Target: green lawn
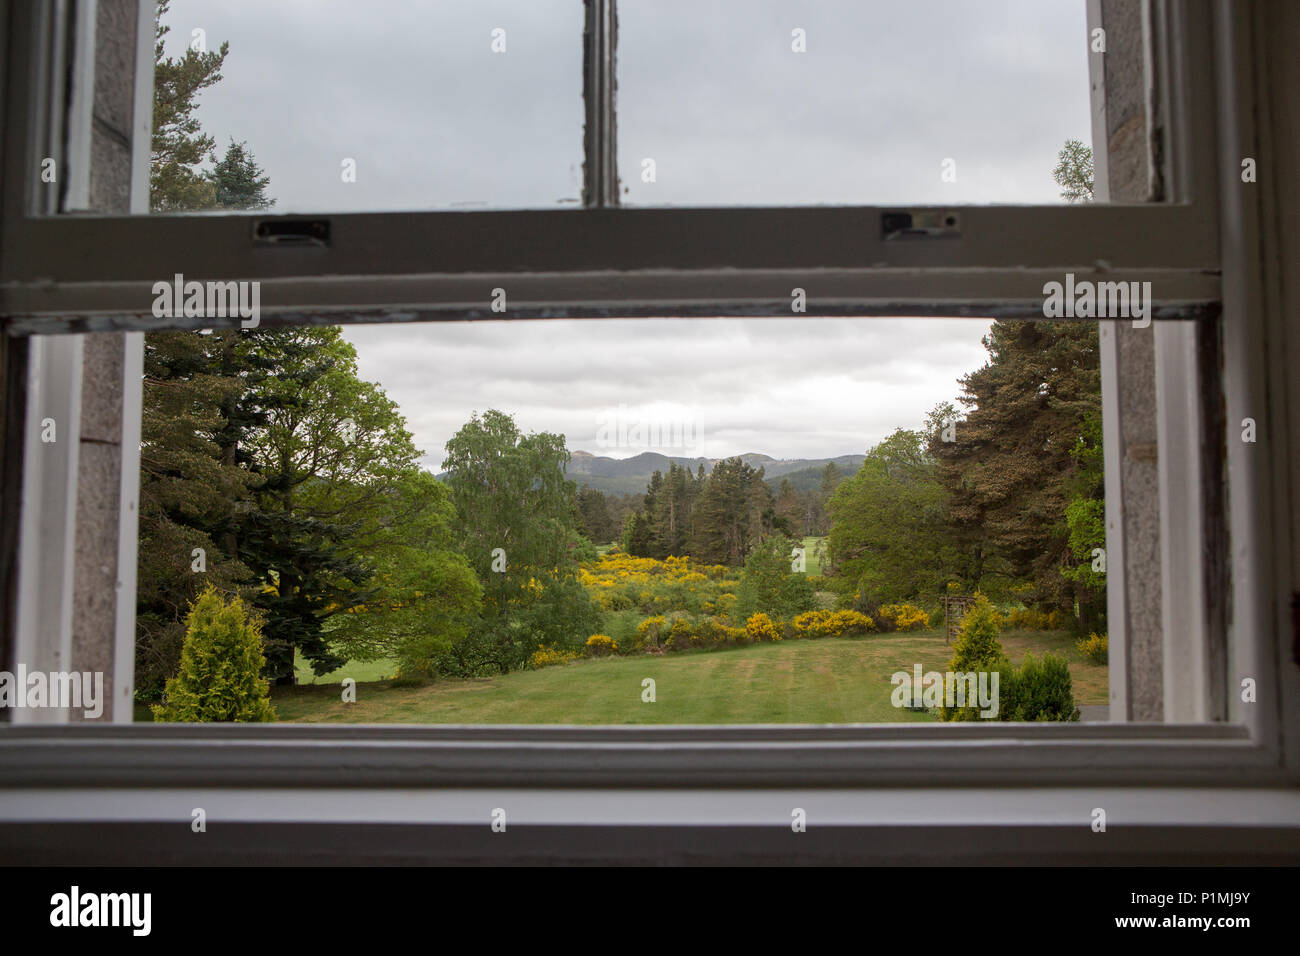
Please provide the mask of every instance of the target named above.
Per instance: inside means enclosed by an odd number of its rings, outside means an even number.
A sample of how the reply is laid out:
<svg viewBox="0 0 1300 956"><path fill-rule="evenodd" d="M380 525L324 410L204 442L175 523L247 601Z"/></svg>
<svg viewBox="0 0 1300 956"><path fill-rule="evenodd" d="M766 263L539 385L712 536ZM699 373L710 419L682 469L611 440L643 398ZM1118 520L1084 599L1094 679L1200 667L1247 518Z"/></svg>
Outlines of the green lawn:
<svg viewBox="0 0 1300 956"><path fill-rule="evenodd" d="M822 572L820 559L815 556L815 548L818 543L825 540L825 537L811 536L807 536L802 539L802 547L804 548L806 565L806 573L810 575L820 575Z"/></svg>
<svg viewBox="0 0 1300 956"><path fill-rule="evenodd" d="M480 680L439 682L428 686L395 688L389 682L358 683L356 704L343 704L338 683L272 689L272 698L281 720L296 722L634 724L814 723L929 721L935 716L892 707L890 674L921 664L925 670L944 670L951 653L937 630L919 633L787 642L731 650L589 660ZM1028 650L1061 654L1070 661L1077 704L1099 704L1107 701L1106 667L1083 660L1067 633L1005 632L1000 639L1014 663ZM642 679L656 680L656 703L642 703ZM360 673L355 667L339 672L339 678Z"/></svg>
<svg viewBox="0 0 1300 956"><path fill-rule="evenodd" d="M300 656L295 656L295 676L300 684L322 684L339 685L343 679L350 677L359 683L385 680L391 678L397 670L397 661L385 660L374 662L350 662L340 669L318 677L313 672L310 663Z"/></svg>

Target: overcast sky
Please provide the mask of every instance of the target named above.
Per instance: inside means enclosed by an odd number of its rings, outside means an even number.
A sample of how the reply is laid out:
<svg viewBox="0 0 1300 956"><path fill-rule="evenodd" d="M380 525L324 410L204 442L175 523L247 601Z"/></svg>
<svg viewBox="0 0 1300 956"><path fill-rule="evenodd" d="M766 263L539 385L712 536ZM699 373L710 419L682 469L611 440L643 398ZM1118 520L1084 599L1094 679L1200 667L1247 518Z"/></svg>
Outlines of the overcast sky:
<svg viewBox="0 0 1300 956"><path fill-rule="evenodd" d="M1084 0L619 0L618 148L624 201L631 204L1052 203L1061 201L1050 171L1066 138L1090 139ZM278 212L575 206L582 188L582 0L347 0L172 0L168 53L179 55L200 28L209 49L230 42L221 82L201 94L198 118L222 151L231 138L247 142L270 177ZM400 405L431 468L440 465L444 442L474 411L494 407L513 412L524 429L563 432L573 448L625 458L643 448L598 446L601 417L624 404L623 421L689 422L695 446L660 451L713 457L752 451L788 458L860 453L897 426L915 427L934 403L955 398L958 377L983 363L986 320L755 320L473 323L349 329L364 377L380 382ZM356 182L342 182L343 160L356 160ZM791 50L793 30L804 30L806 53ZM496 29L504 30L505 53L491 51ZM946 159L955 161L955 183L941 178ZM645 159L654 160L654 183L641 179Z"/></svg>

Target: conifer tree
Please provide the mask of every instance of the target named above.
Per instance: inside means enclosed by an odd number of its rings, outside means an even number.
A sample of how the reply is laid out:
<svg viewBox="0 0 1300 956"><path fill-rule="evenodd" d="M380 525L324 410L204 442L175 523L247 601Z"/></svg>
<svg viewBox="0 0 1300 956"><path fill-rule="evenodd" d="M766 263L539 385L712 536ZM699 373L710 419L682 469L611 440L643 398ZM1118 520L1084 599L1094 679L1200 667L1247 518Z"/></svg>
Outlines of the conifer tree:
<svg viewBox="0 0 1300 956"><path fill-rule="evenodd" d="M271 722L277 718L267 695L267 685L260 675L265 663L259 626L238 596L226 602L215 588L208 586L191 607L186 619L187 631L178 675L167 682L164 702L152 708L156 722Z"/></svg>
<svg viewBox="0 0 1300 956"><path fill-rule="evenodd" d="M216 207L225 209L256 210L272 208L274 200L265 196L270 180L257 165L251 150L246 143L235 143L232 139L223 159L219 161L212 157L215 167L208 177L214 187L214 202Z"/></svg>
<svg viewBox="0 0 1300 956"><path fill-rule="evenodd" d="M150 206L154 212L172 212L212 208L216 202L213 182L200 171L199 166L215 145L215 139L203 132L196 114L199 93L223 79L220 71L229 49L225 41L217 51L199 51L189 47L182 58L164 57L164 39L171 29L161 22L168 11L169 0L159 0L155 13L155 59L150 181Z"/></svg>

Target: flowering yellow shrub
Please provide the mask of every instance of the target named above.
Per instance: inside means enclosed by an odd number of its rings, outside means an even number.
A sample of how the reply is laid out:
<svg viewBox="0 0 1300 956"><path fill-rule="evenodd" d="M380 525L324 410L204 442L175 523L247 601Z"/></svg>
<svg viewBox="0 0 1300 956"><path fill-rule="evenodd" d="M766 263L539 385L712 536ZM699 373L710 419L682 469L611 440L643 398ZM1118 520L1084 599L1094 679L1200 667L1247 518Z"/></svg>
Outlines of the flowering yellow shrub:
<svg viewBox="0 0 1300 956"><path fill-rule="evenodd" d="M765 641L772 642L782 641L782 636L780 630L766 614L761 612L750 616L746 623L745 628L747 636L756 643Z"/></svg>
<svg viewBox="0 0 1300 956"><path fill-rule="evenodd" d="M1060 629L1060 615L1058 611L1044 612L1038 610L1018 608L1013 610L1006 616L1005 627L1014 629L1043 631Z"/></svg>
<svg viewBox="0 0 1300 956"><path fill-rule="evenodd" d="M921 608L905 603L881 606L880 615L892 622L892 629L898 631L907 631L925 629L929 624L929 614Z"/></svg>
<svg viewBox="0 0 1300 956"><path fill-rule="evenodd" d="M603 656L617 652L618 646L615 641L607 635L599 634L593 634L587 639L585 646L589 656Z"/></svg>
<svg viewBox="0 0 1300 956"><path fill-rule="evenodd" d="M870 617L855 610L841 610L829 613L825 627L827 632L830 636L841 636L853 634L864 634L876 629L875 621Z"/></svg>
<svg viewBox="0 0 1300 956"><path fill-rule="evenodd" d="M821 610L806 612L795 617L792 626L797 636L812 638L867 633L876 629L875 621L870 617L854 610L828 611Z"/></svg>
<svg viewBox="0 0 1300 956"><path fill-rule="evenodd" d="M666 644L671 650L682 650L701 642L696 640L695 629L689 617L681 616L674 620L670 629Z"/></svg>
<svg viewBox="0 0 1300 956"><path fill-rule="evenodd" d="M579 655L573 652L560 649L542 644L530 657L528 666L534 669L553 665L564 664L577 659Z"/></svg>
<svg viewBox="0 0 1300 956"><path fill-rule="evenodd" d="M744 632L742 628L731 628L724 617L714 615L700 621L693 636L693 643L708 646L724 646L730 642L734 642L735 634L738 633L743 636Z"/></svg>
<svg viewBox="0 0 1300 956"><path fill-rule="evenodd" d="M667 622L665 617L660 614L643 619L637 626L637 633L648 643L657 645L660 635L667 629Z"/></svg>
<svg viewBox="0 0 1300 956"><path fill-rule="evenodd" d="M792 624L794 633L797 638L809 638L823 636L822 626L829 612L823 611L809 611L798 615L793 619Z"/></svg>
<svg viewBox="0 0 1300 956"><path fill-rule="evenodd" d="M1080 638L1075 645L1082 654L1094 663L1105 664L1108 660L1108 635L1092 633L1088 638Z"/></svg>
<svg viewBox="0 0 1300 956"><path fill-rule="evenodd" d="M620 552L606 554L594 561L584 563L579 570L579 580L600 607L611 611L636 609L649 614L681 610L693 613L725 613L726 608L717 603L719 594L735 588L735 582L727 577L735 571L723 565L705 565L684 556L672 556L662 561L650 558L636 558Z"/></svg>

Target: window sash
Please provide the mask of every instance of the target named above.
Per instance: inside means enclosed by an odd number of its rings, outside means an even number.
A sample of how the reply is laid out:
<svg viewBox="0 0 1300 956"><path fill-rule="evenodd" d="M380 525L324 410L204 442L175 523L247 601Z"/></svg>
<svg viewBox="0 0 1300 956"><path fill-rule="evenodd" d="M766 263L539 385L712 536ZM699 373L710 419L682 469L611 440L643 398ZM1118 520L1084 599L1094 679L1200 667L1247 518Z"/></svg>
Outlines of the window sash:
<svg viewBox="0 0 1300 956"><path fill-rule="evenodd" d="M880 219L891 207L600 210L337 215L329 218L333 245L327 249L257 247L252 238L258 222L296 217L249 216L151 217L78 216L27 220L4 266L1 308L18 319L17 334L111 328L157 329L213 326L214 320L154 319L152 284L173 279L260 281L262 314L293 322L319 310L329 322L577 316L790 315L793 289L805 289L809 315L987 315L1000 304L1023 316L1042 316L1046 281L1150 281L1159 317L1209 317L1221 295L1217 243L1198 207L1171 206L961 207L963 239L884 239ZM506 290L505 312L490 309L495 288ZM85 323L84 318L117 315L111 325Z"/></svg>
<svg viewBox="0 0 1300 956"><path fill-rule="evenodd" d="M805 288L812 315L990 314L989 307L1009 306L1004 315L1041 315L1042 286L1069 273L1095 281L1149 281L1166 317L1205 316L1219 296L1212 78L1209 74L1210 15L1206 0L1153 1L1149 9L1151 69L1165 148L1157 151L1163 202L1125 206L1027 206L718 208L616 208L613 0L587 0L585 69L587 209L310 215L47 216L50 193L39 184L39 159L58 146L38 145L61 117L62 87L45 79L62 76L60 30L74 29L61 2L47 12L15 11L29 38L14 65L16 114L7 166L27 188L21 215L5 216L5 256L0 259L0 310L20 318L16 333L108 328L194 327L181 320L161 323L149 316L152 283L174 277L264 282L263 311L296 322L318 308L343 323L350 308L388 311L392 318L480 318L495 288L507 289L507 317L578 315L788 315L792 288ZM903 209L952 211L960 220L961 238L888 240L882 236L882 214ZM267 248L253 245L257 223L297 218L330 221L329 248ZM89 315L116 315L109 325L81 322ZM188 276L185 266L203 261L206 275ZM825 269L843 273L820 287Z"/></svg>

